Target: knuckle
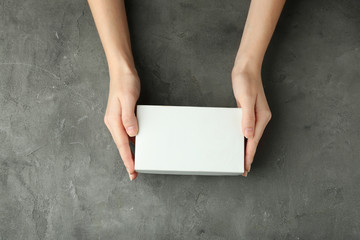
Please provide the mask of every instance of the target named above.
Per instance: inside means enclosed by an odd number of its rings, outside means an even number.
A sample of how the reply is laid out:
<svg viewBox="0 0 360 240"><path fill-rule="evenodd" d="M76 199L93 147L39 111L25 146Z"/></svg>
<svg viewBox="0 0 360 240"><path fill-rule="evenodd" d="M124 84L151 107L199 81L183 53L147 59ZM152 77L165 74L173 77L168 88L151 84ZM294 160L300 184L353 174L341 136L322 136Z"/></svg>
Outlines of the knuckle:
<svg viewBox="0 0 360 240"><path fill-rule="evenodd" d="M231 76L233 82L238 73L234 70L236 69L233 69L231 72Z"/></svg>
<svg viewBox="0 0 360 240"><path fill-rule="evenodd" d="M243 94L242 98L246 101L248 101L254 99L256 95L253 91L247 91L247 92Z"/></svg>
<svg viewBox="0 0 360 240"><path fill-rule="evenodd" d="M260 118L264 119L268 122L271 120L272 116L272 114L270 110L268 108L267 110L263 110L258 113Z"/></svg>
<svg viewBox="0 0 360 240"><path fill-rule="evenodd" d="M123 114L122 119L123 125L126 127L132 125L134 121L133 122L133 117L129 114Z"/></svg>
<svg viewBox="0 0 360 240"><path fill-rule="evenodd" d="M267 121L269 122L271 120L272 116L272 114L270 110L267 110L266 115Z"/></svg>
<svg viewBox="0 0 360 240"><path fill-rule="evenodd" d="M120 150L125 149L123 148L129 147L128 143L126 142L119 142L117 143L116 144L117 148Z"/></svg>
<svg viewBox="0 0 360 240"><path fill-rule="evenodd" d="M256 93L254 93L251 91L247 91L247 92L240 95L237 99L240 103L242 107L242 108L252 110L254 111L254 109L256 98Z"/></svg>
<svg viewBox="0 0 360 240"><path fill-rule="evenodd" d="M117 116L110 115L106 114L104 117L104 121L107 127L113 126L114 125L119 121L119 117Z"/></svg>
<svg viewBox="0 0 360 240"><path fill-rule="evenodd" d="M246 125L250 123L253 124L255 122L256 118L255 114L255 110L253 110L250 108L244 107L243 112L243 120L245 124Z"/></svg>
<svg viewBox="0 0 360 240"><path fill-rule="evenodd" d="M108 115L105 115L104 118L104 122L106 126L109 126L109 122Z"/></svg>
<svg viewBox="0 0 360 240"><path fill-rule="evenodd" d="M237 70L235 69L234 68L231 72L231 77L233 84L235 81L239 81L239 79L243 78L243 74Z"/></svg>
<svg viewBox="0 0 360 240"><path fill-rule="evenodd" d="M254 112L248 111L250 112L246 113L244 117L245 121L251 122L255 121L255 116Z"/></svg>
<svg viewBox="0 0 360 240"><path fill-rule="evenodd" d="M132 100L132 102L137 100L137 99L139 95L137 91L133 90L125 90L127 91L122 91L119 95L119 96L122 102L123 101L127 101Z"/></svg>
<svg viewBox="0 0 360 240"><path fill-rule="evenodd" d="M254 128L255 126L255 118L248 118L244 119L244 121L242 125L243 125L244 129L249 128Z"/></svg>

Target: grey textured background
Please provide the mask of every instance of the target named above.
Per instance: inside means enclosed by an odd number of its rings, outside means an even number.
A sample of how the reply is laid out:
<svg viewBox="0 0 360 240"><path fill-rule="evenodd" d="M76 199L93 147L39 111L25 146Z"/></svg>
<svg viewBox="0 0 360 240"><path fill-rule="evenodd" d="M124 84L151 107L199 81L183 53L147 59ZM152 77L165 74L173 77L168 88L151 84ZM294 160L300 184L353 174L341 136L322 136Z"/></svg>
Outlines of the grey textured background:
<svg viewBox="0 0 360 240"><path fill-rule="evenodd" d="M133 183L129 181L116 148L103 122L108 90L108 71L102 48L86 1L0 0L0 18L0 239L211 239L360 239L360 233L360 140L359 136L360 108L360 0L288 1L264 61L263 78L265 89L273 117L260 144L252 170L248 177L219 177L140 175ZM246 17L249 1L227 0L200 0L150 1L132 0L127 2L128 14L136 63L142 83L141 104L154 104L234 107L230 74Z"/></svg>

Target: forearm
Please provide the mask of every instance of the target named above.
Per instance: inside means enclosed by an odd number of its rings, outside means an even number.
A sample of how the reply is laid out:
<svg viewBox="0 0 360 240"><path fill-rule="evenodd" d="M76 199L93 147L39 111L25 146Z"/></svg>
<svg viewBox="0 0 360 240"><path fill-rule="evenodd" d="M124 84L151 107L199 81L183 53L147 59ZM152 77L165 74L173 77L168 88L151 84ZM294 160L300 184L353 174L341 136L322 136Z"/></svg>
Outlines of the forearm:
<svg viewBox="0 0 360 240"><path fill-rule="evenodd" d="M131 46L126 14L124 0L88 0L89 5L98 31L106 56L108 62L110 73L115 71L132 72L136 71L135 69Z"/></svg>
<svg viewBox="0 0 360 240"><path fill-rule="evenodd" d="M250 6L241 41L239 49L237 53L234 65L234 70L241 70L249 67L260 70L265 53L273 33L282 10L285 2L285 0L252 0Z"/></svg>

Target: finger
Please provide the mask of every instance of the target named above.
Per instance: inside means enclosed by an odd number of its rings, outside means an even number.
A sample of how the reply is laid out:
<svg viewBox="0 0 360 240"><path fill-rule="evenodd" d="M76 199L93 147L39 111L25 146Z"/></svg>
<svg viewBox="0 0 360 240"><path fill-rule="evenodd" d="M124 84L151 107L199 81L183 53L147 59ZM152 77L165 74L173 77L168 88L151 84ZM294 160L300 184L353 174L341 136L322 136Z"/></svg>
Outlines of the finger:
<svg viewBox="0 0 360 240"><path fill-rule="evenodd" d="M253 137L254 136L255 122L255 108L256 96L245 96L241 98L240 99L240 103L242 110L242 130L245 137L249 139Z"/></svg>
<svg viewBox="0 0 360 240"><path fill-rule="evenodd" d="M255 155L258 144L263 134L264 130L268 123L271 117L270 112L271 111L263 110L256 113L256 121L254 137L250 139L249 138L246 145L245 164L245 168L247 172L249 172Z"/></svg>
<svg viewBox="0 0 360 240"><path fill-rule="evenodd" d="M243 172L242 176L247 177L247 176L248 171L246 171L246 162L244 159L244 174ZM237 107L241 108L241 106L240 102L236 99ZM244 132L243 130L243 133L245 136ZM244 128L243 129L244 131Z"/></svg>
<svg viewBox="0 0 360 240"><path fill-rule="evenodd" d="M122 124L121 114L117 114L113 111L109 110L105 116L105 122L110 132L119 151L122 161L123 161L129 175L129 178L132 180L136 178L137 174L134 169L134 158L130 148L129 141L129 139L125 130ZM113 104L114 108L119 108L120 110L120 105L116 104Z"/></svg>
<svg viewBox="0 0 360 240"><path fill-rule="evenodd" d="M122 159L129 175L130 179L131 180L135 179L137 175L134 168L134 158L130 148L129 141L129 139L125 130L121 124L122 123L118 124L118 125L114 124L111 129L112 134ZM121 122L121 119L119 119L118 122Z"/></svg>
<svg viewBox="0 0 360 240"><path fill-rule="evenodd" d="M134 113L137 99L130 94L127 94L121 98L122 117L122 121L127 134L131 137L135 136L137 134L138 130L138 126L137 119Z"/></svg>

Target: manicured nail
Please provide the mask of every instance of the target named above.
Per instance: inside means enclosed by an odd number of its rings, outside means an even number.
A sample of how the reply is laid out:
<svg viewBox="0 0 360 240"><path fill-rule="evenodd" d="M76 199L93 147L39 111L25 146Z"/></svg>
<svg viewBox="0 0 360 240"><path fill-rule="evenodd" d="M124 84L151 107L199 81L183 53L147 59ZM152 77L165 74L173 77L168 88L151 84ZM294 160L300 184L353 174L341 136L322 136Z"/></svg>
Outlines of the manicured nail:
<svg viewBox="0 0 360 240"><path fill-rule="evenodd" d="M253 136L253 128L245 128L245 137L248 138Z"/></svg>
<svg viewBox="0 0 360 240"><path fill-rule="evenodd" d="M127 128L127 131L130 136L132 136L136 135L136 131L134 130L136 130L134 126L131 126Z"/></svg>

